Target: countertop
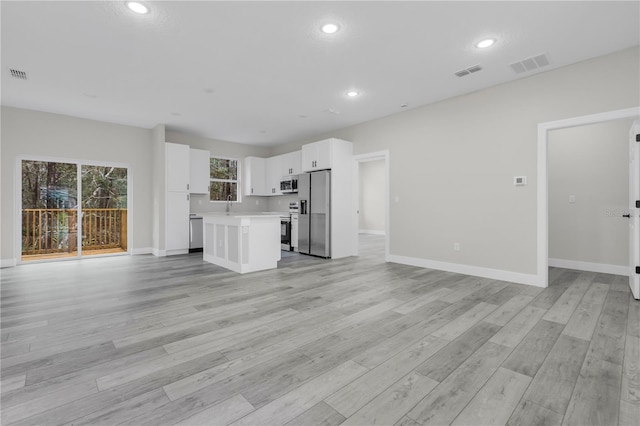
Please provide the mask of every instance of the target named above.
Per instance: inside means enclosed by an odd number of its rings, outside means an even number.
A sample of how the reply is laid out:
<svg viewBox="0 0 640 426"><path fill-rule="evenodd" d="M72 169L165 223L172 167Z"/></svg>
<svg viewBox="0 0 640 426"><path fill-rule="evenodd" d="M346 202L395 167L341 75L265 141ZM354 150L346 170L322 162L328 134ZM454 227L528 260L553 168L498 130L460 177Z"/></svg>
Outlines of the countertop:
<svg viewBox="0 0 640 426"><path fill-rule="evenodd" d="M285 212L235 212L231 211L230 213L222 212L214 212L196 213L197 216L204 217L219 217L224 216L240 218L247 217L278 217L289 214Z"/></svg>

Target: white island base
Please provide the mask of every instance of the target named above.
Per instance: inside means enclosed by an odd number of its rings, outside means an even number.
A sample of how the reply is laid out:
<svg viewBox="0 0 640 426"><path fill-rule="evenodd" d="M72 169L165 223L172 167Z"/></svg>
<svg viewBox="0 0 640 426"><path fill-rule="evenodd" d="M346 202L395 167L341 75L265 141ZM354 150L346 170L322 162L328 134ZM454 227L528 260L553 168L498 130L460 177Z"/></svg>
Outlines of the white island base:
<svg viewBox="0 0 640 426"><path fill-rule="evenodd" d="M277 262L281 259L280 244L280 216L276 214L235 214L228 215L224 214L203 214L203 230L204 234L203 249L203 260L242 274L245 273L277 268Z"/></svg>

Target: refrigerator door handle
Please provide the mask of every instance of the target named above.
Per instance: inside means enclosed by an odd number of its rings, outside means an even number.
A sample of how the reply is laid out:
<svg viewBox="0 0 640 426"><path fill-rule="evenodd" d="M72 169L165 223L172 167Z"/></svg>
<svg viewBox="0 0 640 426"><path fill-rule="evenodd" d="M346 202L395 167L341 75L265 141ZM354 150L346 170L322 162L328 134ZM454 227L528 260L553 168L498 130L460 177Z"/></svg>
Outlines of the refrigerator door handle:
<svg viewBox="0 0 640 426"><path fill-rule="evenodd" d="M299 211L300 209L299 213L305 215L307 214L307 200L300 200Z"/></svg>

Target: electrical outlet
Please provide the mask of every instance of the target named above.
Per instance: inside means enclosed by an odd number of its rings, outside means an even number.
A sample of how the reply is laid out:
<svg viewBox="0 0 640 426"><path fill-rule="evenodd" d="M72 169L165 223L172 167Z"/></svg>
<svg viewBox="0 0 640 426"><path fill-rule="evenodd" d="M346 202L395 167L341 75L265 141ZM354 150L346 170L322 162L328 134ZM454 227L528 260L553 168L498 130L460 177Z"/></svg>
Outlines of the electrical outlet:
<svg viewBox="0 0 640 426"><path fill-rule="evenodd" d="M453 245L454 252L455 251L459 251L461 250L460 245L460 243L456 242Z"/></svg>

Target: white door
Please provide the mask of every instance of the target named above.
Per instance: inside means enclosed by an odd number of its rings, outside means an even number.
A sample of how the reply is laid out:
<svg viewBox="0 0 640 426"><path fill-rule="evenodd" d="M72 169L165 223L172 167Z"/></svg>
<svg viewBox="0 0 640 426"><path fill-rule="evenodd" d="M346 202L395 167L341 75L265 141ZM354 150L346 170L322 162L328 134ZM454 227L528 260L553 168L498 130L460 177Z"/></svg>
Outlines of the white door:
<svg viewBox="0 0 640 426"><path fill-rule="evenodd" d="M629 241L630 247L629 251L630 259L629 284L633 295L635 299L640 299L640 275L636 271L636 267L640 267L640 217L638 213L640 210L636 205L636 201L640 200L640 140L640 120L635 120L631 128L629 140L630 148L629 177L629 189L630 193L629 202L630 213L629 224L629 230L630 234Z"/></svg>

